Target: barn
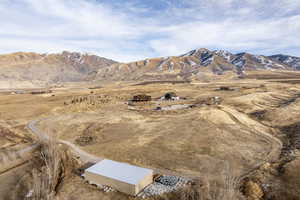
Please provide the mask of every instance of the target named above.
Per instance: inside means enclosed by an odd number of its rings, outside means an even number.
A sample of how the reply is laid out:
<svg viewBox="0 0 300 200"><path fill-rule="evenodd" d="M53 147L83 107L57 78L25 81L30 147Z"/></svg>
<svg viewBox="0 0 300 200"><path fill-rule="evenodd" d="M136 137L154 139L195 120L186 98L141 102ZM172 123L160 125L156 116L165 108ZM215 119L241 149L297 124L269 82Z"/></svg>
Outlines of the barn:
<svg viewBox="0 0 300 200"><path fill-rule="evenodd" d="M153 170L139 167L127 164L105 159L92 166L85 170L84 175L85 179L91 183L98 185L104 185L109 186L121 192L131 195L137 195L141 191L147 186L153 182Z"/></svg>

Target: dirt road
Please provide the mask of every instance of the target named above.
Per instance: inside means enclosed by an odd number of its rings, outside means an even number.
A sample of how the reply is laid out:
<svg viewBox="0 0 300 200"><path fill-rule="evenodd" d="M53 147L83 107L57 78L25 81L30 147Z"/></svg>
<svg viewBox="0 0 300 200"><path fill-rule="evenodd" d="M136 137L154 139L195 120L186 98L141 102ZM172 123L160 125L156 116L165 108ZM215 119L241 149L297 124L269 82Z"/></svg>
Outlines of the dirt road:
<svg viewBox="0 0 300 200"><path fill-rule="evenodd" d="M230 107L226 106L222 106L220 109L228 115L242 127L248 128L250 134L256 137L260 138L268 143L270 147L267 153L267 157L264 158L264 160L257 160L257 164L254 166L259 166L267 162L271 162L277 159L277 157L280 153L282 146L282 142L270 134L264 131L264 126L257 122L251 119L246 115L237 111ZM102 160L103 158L93 155L81 149L74 144L68 141L63 140L59 140L60 143L64 144L69 146L80 159L84 162L96 162ZM38 123L46 120L51 118L46 118L48 119L34 120L28 124L28 128L35 134L47 140L48 135L37 128ZM155 171L167 174L173 174L175 173L170 171L164 170L154 169ZM184 176L192 176L192 174L184 174Z"/></svg>
<svg viewBox="0 0 300 200"><path fill-rule="evenodd" d="M71 147L72 151L77 155L82 162L98 162L104 159L88 153L79 148L75 145L70 142L63 140L59 140L59 142L68 146ZM44 118L44 119L36 120L31 121L27 126L33 133L42 139L49 139L49 136L45 133L40 130L35 126L40 122L48 119Z"/></svg>
<svg viewBox="0 0 300 200"><path fill-rule="evenodd" d="M75 154L77 156L78 156L81 161L85 163L89 162L93 163L98 162L104 159L104 158L99 157L86 152L81 149L74 144L68 141L63 140L59 140L59 142L66 145L70 147ZM45 119L38 120L34 120L29 123L27 127L35 134L39 137L42 137L42 139L47 139L50 137L35 126L40 122L48 119L44 118ZM168 170L155 169L151 169L153 170L157 173L169 175L179 175L177 176L183 175ZM186 177L192 178L196 176L187 175L184 175Z"/></svg>
<svg viewBox="0 0 300 200"><path fill-rule="evenodd" d="M268 133L264 131L265 127L261 124L250 118L246 115L234 109L227 106L220 106L221 110L225 112L227 114L237 123L241 126L251 130L251 132L250 133L257 137L260 137L268 142L271 147L269 150L268 155L264 160L264 161L271 162L277 160L279 155L280 155L283 144L279 139Z"/></svg>

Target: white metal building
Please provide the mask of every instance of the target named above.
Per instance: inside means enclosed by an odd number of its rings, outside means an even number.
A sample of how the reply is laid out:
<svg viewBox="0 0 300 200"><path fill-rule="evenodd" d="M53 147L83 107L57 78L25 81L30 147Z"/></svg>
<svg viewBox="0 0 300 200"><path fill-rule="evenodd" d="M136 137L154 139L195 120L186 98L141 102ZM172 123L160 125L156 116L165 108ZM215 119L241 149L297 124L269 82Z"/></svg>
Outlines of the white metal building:
<svg viewBox="0 0 300 200"><path fill-rule="evenodd" d="M127 164L105 159L85 170L84 176L86 180L87 180L91 183L109 186L121 192L132 195L137 195L140 191L153 182L153 170L139 167Z"/></svg>

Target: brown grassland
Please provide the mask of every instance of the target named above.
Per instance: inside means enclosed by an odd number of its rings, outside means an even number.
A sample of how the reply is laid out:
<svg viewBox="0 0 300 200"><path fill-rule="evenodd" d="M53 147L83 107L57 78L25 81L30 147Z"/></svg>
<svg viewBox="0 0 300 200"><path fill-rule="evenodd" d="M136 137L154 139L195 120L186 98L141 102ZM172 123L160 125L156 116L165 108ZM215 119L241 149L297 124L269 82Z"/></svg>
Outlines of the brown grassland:
<svg viewBox="0 0 300 200"><path fill-rule="evenodd" d="M0 92L0 149L21 149L38 141L38 136L32 133L27 126L32 120L38 120L37 127L43 132L57 135L57 141L65 141L95 156L124 162L154 169L161 173L172 173L195 179L195 184L178 192L162 196L157 199L262 199L299 199L300 177L299 148L300 128L286 129L300 122L300 98L299 73L290 74L266 72L252 72L247 78L208 82L151 83L123 82L101 85L102 87L81 86L81 88L54 88L53 93L36 95L28 94L12 94L8 92ZM118 192L105 193L87 184L73 172L58 175L55 171L56 180L62 178L54 196L58 199L86 200L107 199L134 199ZM32 168L38 169L35 158L25 164L13 169L16 173L7 176L7 172L0 174L0 196L12 197L19 193L25 195L20 186L32 175ZM128 104L128 100L138 94L152 95L152 101ZM158 99L168 92L174 92L183 99L176 101L162 101ZM59 151L69 146L59 144L55 149ZM48 162L47 157L42 157L44 164ZM40 177L36 174L33 174L38 183ZM231 90L220 90L220 87L227 87ZM51 187L57 183L50 182ZM67 165L74 168L75 165Z"/></svg>

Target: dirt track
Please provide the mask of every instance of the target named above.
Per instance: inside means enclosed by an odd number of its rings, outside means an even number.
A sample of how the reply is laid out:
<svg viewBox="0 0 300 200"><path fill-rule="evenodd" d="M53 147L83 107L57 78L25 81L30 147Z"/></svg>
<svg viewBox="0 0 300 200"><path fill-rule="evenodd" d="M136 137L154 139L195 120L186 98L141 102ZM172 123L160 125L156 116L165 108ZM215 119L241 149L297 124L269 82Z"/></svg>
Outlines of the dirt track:
<svg viewBox="0 0 300 200"><path fill-rule="evenodd" d="M235 175L240 176L246 175L254 169L267 162L276 161L282 148L282 142L278 139L280 134L277 128L299 121L299 107L300 99L295 96L300 90L296 85L291 86L287 84L272 83L261 86L262 82L248 82L244 80L240 83L223 82L215 83L185 84L170 85L164 84L110 88L101 88L94 91L94 95L107 95L111 100L96 107L80 104L63 106L65 101L69 102L74 96L88 96L91 91L64 91L53 97L24 95L5 97L0 97L0 106L7 115L1 115L13 124L12 119L21 119L35 135L45 137L49 127L58 135L60 142L69 146L82 161L95 161L106 158L154 169L166 174L173 174L192 177L203 175L217 179L224 162L228 163L236 171ZM187 109L157 112L147 108L155 106L157 102L145 104L136 105L137 110L129 110L125 101L134 95L143 93L151 95L155 99L170 91L187 98L184 103L198 103L205 99L217 96L224 100L220 105L208 105ZM96 138L94 143L78 146L76 139L86 135ZM224 85L234 89L231 91L219 91L219 87ZM263 116L259 119L250 115L255 112L263 112ZM178 104L182 102L158 102L162 106L173 104ZM35 107L31 106L37 98L38 102ZM76 188L76 184L69 187ZM20 112L24 106L25 111Z"/></svg>
<svg viewBox="0 0 300 200"><path fill-rule="evenodd" d="M95 162L103 160L103 158L98 157L88 153L79 148L75 145L70 142L62 140L59 140L60 143L68 145L74 152L83 162ZM40 120L34 120L29 123L27 127L35 134L38 136L36 137L40 137L43 139L49 139L49 136L45 133L37 128L36 125L38 123L41 121L44 121L48 119L42 119Z"/></svg>
<svg viewBox="0 0 300 200"><path fill-rule="evenodd" d="M70 147L75 155L84 163L95 163L100 161L105 159L91 154L85 151L78 147L74 144L68 141L63 140L59 140L59 142L66 145ZM31 121L28 125L28 128L35 134L39 137L42 137L42 139L47 139L50 137L42 131L37 128L36 125L38 123L41 121L46 121L47 119L45 118L40 120L35 120ZM169 175L183 175L170 171L171 170L154 169L153 170L157 173ZM193 177L195 176L185 174L186 177ZM36 148L36 145L34 145L30 147L32 148Z"/></svg>
<svg viewBox="0 0 300 200"><path fill-rule="evenodd" d="M280 140L268 133L266 131L265 127L257 122L251 119L246 115L231 108L227 106L220 106L220 110L225 113L235 122L240 126L248 130L249 130L248 134L253 137L257 137L264 141L268 144L269 148L267 155L264 159L257 159L257 163L255 164L253 169L265 163L266 162L271 162L276 160L280 154L282 146L282 142ZM69 141L65 140L60 140L60 142L69 146L80 159L84 162L96 162L102 160L103 158L92 154L82 149ZM47 120L54 119L50 117L45 119L39 120L33 120L28 124L28 128L35 134L44 138L49 138L43 131L39 130L36 126L38 123L43 121L44 125L47 124ZM157 171L168 174L179 174L169 170L163 169L154 169ZM192 177L196 175L194 173L190 174L186 173L181 175ZM250 171L253 171L250 169L246 174Z"/></svg>
<svg viewBox="0 0 300 200"><path fill-rule="evenodd" d="M268 156L263 160L266 162L272 162L277 160L279 155L280 155L283 144L279 139L268 133L264 131L265 127L257 122L251 119L246 115L235 110L229 107L222 106L221 109L222 110L228 114L232 119L242 126L243 126L249 129L254 136L260 137L265 140L269 143L271 147L269 151Z"/></svg>

